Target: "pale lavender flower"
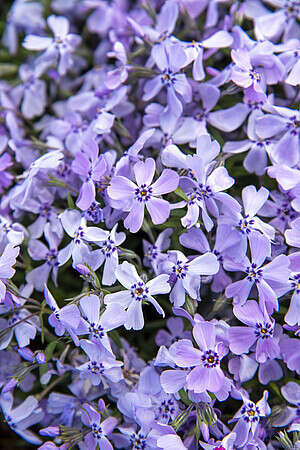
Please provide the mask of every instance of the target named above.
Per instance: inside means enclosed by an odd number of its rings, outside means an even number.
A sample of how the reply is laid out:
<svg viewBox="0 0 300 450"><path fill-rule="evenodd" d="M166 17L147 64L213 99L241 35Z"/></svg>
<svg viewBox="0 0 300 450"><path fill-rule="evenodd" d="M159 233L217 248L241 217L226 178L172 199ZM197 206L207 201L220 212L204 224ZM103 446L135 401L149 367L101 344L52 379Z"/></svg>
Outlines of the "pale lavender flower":
<svg viewBox="0 0 300 450"><path fill-rule="evenodd" d="M258 136L263 139L267 139L277 135L279 138L272 151L272 157L275 163L288 166L289 167L294 167L298 162L300 158L299 144L300 134L300 115L299 111L290 109L290 108L278 106L270 106L270 113L257 118L255 127L255 131Z"/></svg>
<svg viewBox="0 0 300 450"><path fill-rule="evenodd" d="M178 185L179 177L177 173L169 169L165 169L157 180L152 185L151 183L154 176L155 168L155 161L151 158L147 158L145 162L139 161L134 166L134 171L137 185L130 180L122 176L116 176L112 178L111 183L107 190L108 194L111 199L111 205L115 208L125 211L130 211L124 222L124 226L129 229L132 233L136 233L141 228L144 216L144 209L147 208L154 224L159 224L165 222L169 216L170 212L170 204L165 200L158 196L174 191Z"/></svg>
<svg viewBox="0 0 300 450"><path fill-rule="evenodd" d="M110 342L107 332L112 330L122 325L126 319L126 314L122 305L115 303L108 305L105 311L100 316L100 300L98 296L91 294L80 299L80 309L83 320L80 325L80 334L89 334L91 342L93 342L99 345L103 345L106 349L112 353Z"/></svg>
<svg viewBox="0 0 300 450"><path fill-rule="evenodd" d="M221 389L225 381L225 376L220 367L220 362L226 352L224 345L221 343L216 343L216 333L215 324L203 321L197 323L193 328L193 335L200 349L194 348L192 342L186 339L180 340L172 345L169 350L172 358L178 367L185 368L192 368L191 372L187 374L186 378L187 388L196 393L202 393L206 391L217 392ZM164 377L166 378L169 374L165 373Z"/></svg>
<svg viewBox="0 0 300 450"><path fill-rule="evenodd" d="M111 285L115 283L116 279L116 270L118 266L119 262L119 251L117 247L125 241L126 237L125 233L116 231L118 224L116 224L108 234L106 239L102 241L97 244L101 249L99 260L99 265L104 264L102 279L102 283L105 285Z"/></svg>
<svg viewBox="0 0 300 450"><path fill-rule="evenodd" d="M99 155L99 149L95 140L91 138L87 139L82 142L82 151L77 152L74 160L72 163L72 170L84 178L83 184L82 184L76 204L81 210L87 210L95 200L96 192L95 184L102 179L107 167L106 161L103 155Z"/></svg>
<svg viewBox="0 0 300 450"><path fill-rule="evenodd" d="M125 291L121 291L111 294L106 295L104 299L104 304L109 305L112 303L120 303L127 312L124 325L127 330L132 329L138 330L144 328L144 320L142 310L142 304L149 302L154 306L158 313L164 316L164 312L158 302L154 299L153 295L164 294L170 292L170 286L168 282L169 276L165 274L160 275L145 283L139 276L134 266L125 261L116 269L116 276L118 280L126 289Z"/></svg>
<svg viewBox="0 0 300 450"><path fill-rule="evenodd" d="M256 361L263 363L268 359L273 359L280 356L280 352L279 343L280 331L279 327L276 327L274 319L271 318L266 311L261 309L256 301L251 300L240 306L235 306L233 309L234 315L242 322L248 326L246 327L234 326L229 328L229 345L232 352L239 355L244 353L248 353L250 348L256 344Z"/></svg>
<svg viewBox="0 0 300 450"><path fill-rule="evenodd" d="M186 161L187 166L190 171L190 177L181 177L180 182L180 186L186 195L188 208L187 213L181 220L183 226L189 228L196 224L199 218L200 210L205 228L208 232L213 228L214 224L208 213L218 218L220 209L233 206L232 198L227 194L221 192L231 187L234 183L234 179L230 177L225 167L217 167L213 171L205 159L197 155L192 156L188 155Z"/></svg>
<svg viewBox="0 0 300 450"><path fill-rule="evenodd" d="M103 241L108 237L108 232L96 227L86 227L86 220L83 218L78 210L66 210L60 216L63 227L72 240L67 246L59 251L58 258L59 265L64 265L72 255L74 265L85 262L83 259L83 254L88 248L87 242L96 242Z"/></svg>
<svg viewBox="0 0 300 450"><path fill-rule="evenodd" d="M161 116L161 123L165 123L169 121L176 121L181 115L183 110L182 101L189 103L192 98L192 90L188 80L185 74L180 72L180 69L186 65L186 56L182 47L176 44L174 45L171 43L166 41L159 45L155 45L152 49L151 55L160 71L160 74L145 83L144 90L143 100L148 101L158 94L163 87L167 87L167 105Z"/></svg>
<svg viewBox="0 0 300 450"><path fill-rule="evenodd" d="M300 248L300 218L296 218L291 224L291 229L286 230L285 233L285 238L287 243L292 246Z"/></svg>
<svg viewBox="0 0 300 450"><path fill-rule="evenodd" d="M264 391L263 397L256 404L247 398L242 399L244 403L243 405L233 418L232 421L238 421L233 430L234 433L236 433L236 438L235 445L239 448L243 448L246 443L253 438L261 417L265 417L271 413L271 410L267 402L268 398L268 391Z"/></svg>
<svg viewBox="0 0 300 450"><path fill-rule="evenodd" d="M187 57L186 66L192 62L193 62L192 74L195 80L200 81L205 78L205 74L203 66L203 59L204 49L215 49L227 47L231 46L233 42L233 39L229 33L223 30L219 30L208 38L200 42L184 42L183 48L185 49L185 53Z"/></svg>
<svg viewBox="0 0 300 450"><path fill-rule="evenodd" d="M76 333L76 329L78 328L81 318L80 313L76 305L74 304L67 305L61 308L59 308L54 298L46 286L44 288L44 293L46 302L52 311L52 314L49 316L48 320L51 326L54 327L56 335L61 336L65 335L64 334L67 330L76 345L79 345L79 341Z"/></svg>
<svg viewBox="0 0 300 450"><path fill-rule="evenodd" d="M53 281L56 286L57 284L58 265L59 265L57 258L58 254L57 248L61 240L56 234L51 232L50 225L51 224L47 223L44 230L45 238L49 245L49 249L45 244L40 241L33 239L29 241L28 252L32 259L38 261L42 260L46 260L45 263L27 273L26 278L27 283L32 284L36 290L43 291L45 283L46 285L51 271Z"/></svg>
<svg viewBox="0 0 300 450"><path fill-rule="evenodd" d="M181 306L185 303L185 299L186 293L194 299L200 300L200 291L201 275L213 275L217 273L219 269L219 263L216 256L212 253L208 252L189 261L181 251L168 251L168 259L163 261L159 270L164 273L168 273L169 279L172 289L170 296L170 300L176 307Z"/></svg>
<svg viewBox="0 0 300 450"><path fill-rule="evenodd" d="M117 361L115 357L103 347L101 347L93 342L84 339L80 341L80 345L89 358L89 361L77 367L77 370L80 371L80 377L84 379L89 379L93 386L98 386L102 381L107 379L114 383L118 382L123 378L121 369L119 368L124 364L120 361Z"/></svg>
<svg viewBox="0 0 300 450"><path fill-rule="evenodd" d="M104 450L113 450L113 447L109 441L107 437L113 430L116 426L118 422L117 418L110 416L105 419L101 422L101 416L97 410L89 404L85 403L82 407L83 413L81 418L83 423L90 428L91 428L91 432L85 436L84 441L88 449L94 450L98 447Z"/></svg>
<svg viewBox="0 0 300 450"><path fill-rule="evenodd" d="M0 303L3 301L6 293L6 288L5 281L13 277L15 273L15 269L13 269L13 265L16 263L16 259L19 253L20 247L15 247L10 243L6 245L6 246L3 252L0 257Z"/></svg>
<svg viewBox="0 0 300 450"><path fill-rule="evenodd" d="M0 405L7 424L18 434L24 439L28 442L34 445L38 445L43 442L31 431L27 428L39 422L43 418L44 414L43 410L39 406L38 402L33 396L29 396L17 407L13 408L13 396L11 392L4 393L6 394L1 394L0 399Z"/></svg>
<svg viewBox="0 0 300 450"><path fill-rule="evenodd" d="M256 232L251 234L249 239L252 258L251 264L246 256L238 262L226 262L225 266L227 270L238 270L246 272L247 276L242 280L237 281L227 286L225 293L228 298L233 297L234 304L239 305L243 305L246 301L250 293L251 289L254 285L257 287L260 305L263 310L264 306L270 314L274 309L278 310L278 302L277 297L281 296L289 290L289 286L288 282L290 273L289 267L290 263L288 257L284 255L280 255L276 257L269 263L263 266L263 262L270 256L270 244L267 237Z"/></svg>
<svg viewBox="0 0 300 450"><path fill-rule="evenodd" d="M44 112L46 105L47 100L46 87L46 83L38 78L35 73L35 69L25 64L20 66L19 73L21 79L23 83L15 87L12 92L12 95L18 99L18 103L21 103L21 111L25 118L30 119L40 115Z"/></svg>
<svg viewBox="0 0 300 450"><path fill-rule="evenodd" d="M13 165L13 163L11 157L8 153L5 153L0 156L0 194L3 194L3 190L8 188L11 184L13 179L13 175L8 172L6 172L6 168L7 169ZM0 136L1 134L1 128L0 130ZM1 148L0 150L0 155L1 153Z"/></svg>
<svg viewBox="0 0 300 450"><path fill-rule="evenodd" d="M70 25L68 19L62 16L50 15L47 20L47 23L54 35L54 38L30 34L26 36L23 45L27 50L39 51L44 50L46 51L37 59L37 68L41 74L50 66L58 63L58 71L59 75L65 75L68 69L72 68L73 61L72 54L77 46L80 44L81 40L80 36L69 32L69 27Z"/></svg>

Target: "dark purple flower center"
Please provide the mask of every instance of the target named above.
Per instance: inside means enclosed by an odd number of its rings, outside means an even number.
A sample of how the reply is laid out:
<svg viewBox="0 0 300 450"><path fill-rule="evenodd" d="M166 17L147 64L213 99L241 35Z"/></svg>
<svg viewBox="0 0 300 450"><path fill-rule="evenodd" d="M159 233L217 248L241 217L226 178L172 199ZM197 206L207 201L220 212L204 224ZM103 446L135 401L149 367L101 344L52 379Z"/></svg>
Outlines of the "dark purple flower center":
<svg viewBox="0 0 300 450"><path fill-rule="evenodd" d="M92 429L92 433L95 439L101 439L103 436L103 431L100 425L99 425L95 423L93 423L91 427Z"/></svg>
<svg viewBox="0 0 300 450"><path fill-rule="evenodd" d="M73 241L74 239L75 244L80 244L82 239L83 239L84 235L84 232L82 227L80 225L77 230L75 232L73 236Z"/></svg>
<svg viewBox="0 0 300 450"><path fill-rule="evenodd" d="M132 450L137 450L144 449L146 446L146 441L145 437L142 433L138 432L139 433L132 433L130 436L130 442L132 445Z"/></svg>
<svg viewBox="0 0 300 450"><path fill-rule="evenodd" d="M135 299L137 301L142 301L147 299L148 298L149 290L143 282L138 282L134 284L133 284L130 289L131 293L131 297Z"/></svg>
<svg viewBox="0 0 300 450"><path fill-rule="evenodd" d="M176 74L172 73L170 69L165 69L167 70L164 70L161 76L162 85L163 84L169 86L170 86L175 82L176 78Z"/></svg>
<svg viewBox="0 0 300 450"><path fill-rule="evenodd" d="M95 361L91 361L88 365L88 369L91 373L96 374L102 374L104 371L104 367L102 363L99 363Z"/></svg>
<svg viewBox="0 0 300 450"><path fill-rule="evenodd" d="M160 406L158 408L158 415L155 420L162 419L167 422L171 419L175 412L175 404L173 399L169 399L161 402Z"/></svg>
<svg viewBox="0 0 300 450"><path fill-rule="evenodd" d="M300 273L296 274L291 277L290 276L291 284L291 288L296 291L296 294L300 294Z"/></svg>
<svg viewBox="0 0 300 450"><path fill-rule="evenodd" d="M274 329L274 327L272 323L268 322L260 323L259 321L256 325L255 334L257 338L260 338L265 339L273 337Z"/></svg>
<svg viewBox="0 0 300 450"><path fill-rule="evenodd" d="M135 198L140 202L144 202L149 201L152 195L152 190L151 186L147 186L146 184L142 184L140 187L136 188L135 193Z"/></svg>
<svg viewBox="0 0 300 450"><path fill-rule="evenodd" d="M90 323L89 328L89 332L92 333L93 337L93 338L98 339L102 339L104 336L105 335L103 327L101 325L97 325L93 322L94 323Z"/></svg>
<svg viewBox="0 0 300 450"><path fill-rule="evenodd" d="M261 76L260 75L255 69L251 69L249 72L250 79L254 80L252 81L254 82L258 82L258 84L261 80Z"/></svg>
<svg viewBox="0 0 300 450"><path fill-rule="evenodd" d="M257 265L254 263L252 263L250 267L249 265L246 269L246 273L248 274L247 279L248 281L252 282L259 283L263 273L261 269L257 268Z"/></svg>
<svg viewBox="0 0 300 450"><path fill-rule="evenodd" d="M244 419L247 423L252 422L250 423L259 421L260 412L258 407L252 402L249 402L243 406L241 411L243 419Z"/></svg>
<svg viewBox="0 0 300 450"><path fill-rule="evenodd" d="M106 257L110 258L112 255L117 249L116 245L115 247L115 242L111 239L106 239L102 244L102 249L101 247L102 252L105 256Z"/></svg>
<svg viewBox="0 0 300 450"><path fill-rule="evenodd" d="M47 252L46 257L47 264L53 267L58 266L57 255L58 253L56 249L51 249Z"/></svg>
<svg viewBox="0 0 300 450"><path fill-rule="evenodd" d="M253 219L249 219L249 215L245 215L245 217L240 220L238 226L240 230L243 234L249 234L252 230L252 225L254 225L254 221Z"/></svg>
<svg viewBox="0 0 300 450"><path fill-rule="evenodd" d="M202 361L205 368L214 368L220 364L219 357L219 356L215 351L211 350L208 350L204 352L201 358L202 358Z"/></svg>
<svg viewBox="0 0 300 450"><path fill-rule="evenodd" d="M188 265L182 261L178 260L177 259L176 265L173 266L172 270L176 282L177 277L178 278L182 279L185 278L186 274L188 270Z"/></svg>

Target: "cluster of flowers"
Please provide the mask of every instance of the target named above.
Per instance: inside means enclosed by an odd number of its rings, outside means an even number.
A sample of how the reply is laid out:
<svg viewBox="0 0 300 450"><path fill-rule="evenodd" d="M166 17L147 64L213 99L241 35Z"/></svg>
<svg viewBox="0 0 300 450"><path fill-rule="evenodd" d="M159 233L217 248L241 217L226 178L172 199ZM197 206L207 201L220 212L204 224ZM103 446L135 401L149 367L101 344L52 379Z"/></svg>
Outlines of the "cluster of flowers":
<svg viewBox="0 0 300 450"><path fill-rule="evenodd" d="M15 0L7 14L0 57L0 93L0 408L6 422L19 436L41 449L157 449L174 450L203 448L209 450L300 448L300 387L293 378L300 373L300 162L299 138L300 28L300 8L298 0L133 0L53 0L45 2Z"/></svg>

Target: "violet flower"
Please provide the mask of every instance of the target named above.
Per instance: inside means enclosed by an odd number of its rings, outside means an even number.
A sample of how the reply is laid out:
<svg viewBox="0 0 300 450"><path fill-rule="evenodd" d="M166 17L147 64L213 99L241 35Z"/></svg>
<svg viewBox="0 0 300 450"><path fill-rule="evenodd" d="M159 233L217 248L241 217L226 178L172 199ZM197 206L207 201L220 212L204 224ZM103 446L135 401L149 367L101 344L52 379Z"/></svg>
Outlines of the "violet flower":
<svg viewBox="0 0 300 450"><path fill-rule="evenodd" d="M83 320L80 325L80 334L89 334L90 341L104 347L112 353L110 342L107 332L108 332L122 325L126 319L126 314L122 305L115 303L108 305L105 311L100 316L100 298L92 293L91 295L82 297L80 301L80 309Z"/></svg>
<svg viewBox="0 0 300 450"><path fill-rule="evenodd" d="M32 259L38 261L45 260L45 263L27 273L26 278L27 283L32 284L36 290L43 291L44 287L47 282L51 271L52 273L52 279L55 285L57 285L58 266L59 264L57 259L58 253L57 249L61 239L54 233L51 232L49 223L47 223L44 230L45 238L49 245L49 249L45 244L40 241L33 239L29 241L28 252Z"/></svg>
<svg viewBox="0 0 300 450"><path fill-rule="evenodd" d="M84 439L85 444L89 450L94 450L98 447L104 450L113 450L113 447L109 441L107 437L113 430L116 426L118 422L117 418L110 416L105 419L101 422L101 416L97 410L88 403L84 403L82 407L83 412L81 420L87 426L91 428L91 432L86 435Z"/></svg>
<svg viewBox="0 0 300 450"><path fill-rule="evenodd" d="M13 277L15 273L15 269L13 269L13 265L16 263L16 259L19 253L20 248L16 247L9 243L5 247L3 252L0 257L0 303L3 301L6 293L6 288L5 281Z"/></svg>
<svg viewBox="0 0 300 450"><path fill-rule="evenodd" d="M49 316L48 320L50 324L54 328L56 335L61 336L65 335L64 334L67 330L76 345L79 345L79 341L76 334L76 330L79 325L80 321L80 313L76 305L74 304L67 305L61 308L59 308L54 298L46 286L44 288L44 293L46 302L50 308L54 312Z"/></svg>
<svg viewBox="0 0 300 450"><path fill-rule="evenodd" d="M58 257L59 266L65 264L72 255L74 266L85 261L83 261L83 253L88 247L86 242L97 242L105 240L109 233L97 227L87 227L85 220L77 210L66 210L60 216L63 227L72 240L65 248L59 250Z"/></svg>
<svg viewBox="0 0 300 450"><path fill-rule="evenodd" d="M192 98L192 89L184 73L180 73L180 69L186 65L186 56L182 47L176 44L175 45L165 40L162 44L153 46L151 55L157 66L159 68L160 74L145 83L144 90L143 100L148 101L158 94L163 87L167 87L167 105L161 117L161 123L177 120L181 116L183 109L181 99L188 104Z"/></svg>
<svg viewBox="0 0 300 450"><path fill-rule="evenodd" d="M86 139L82 144L82 152L77 152L74 160L72 163L72 170L76 173L84 177L84 181L81 187L79 195L76 204L81 210L87 210L95 200L96 192L95 184L103 177L107 167L105 159L103 155L99 155L99 149L95 139Z"/></svg>
<svg viewBox="0 0 300 450"><path fill-rule="evenodd" d="M277 297L281 296L289 290L288 281L290 273L289 267L290 263L287 256L283 255L276 256L270 263L263 266L262 265L266 258L270 256L270 244L268 239L263 235L256 232L251 234L249 239L252 258L252 262L245 256L242 261L226 263L226 270L241 270L247 274L246 278L235 282L226 287L225 294L228 298L233 297L234 304L239 305L243 305L246 301L254 284L257 288L259 297L259 301L262 309L266 306L268 313L272 313L274 309L278 310L278 302Z"/></svg>
<svg viewBox="0 0 300 450"><path fill-rule="evenodd" d="M134 171L137 184L122 176L116 176L112 178L111 183L107 190L109 196L112 200L111 205L116 208L125 211L130 211L124 221L124 225L130 232L135 233L141 228L144 216L144 209L147 208L154 224L159 224L165 222L169 216L170 212L170 204L165 200L160 198L159 196L173 191L177 188L179 180L177 173L169 169L165 169L157 180L152 185L151 182L154 176L155 168L155 161L151 158L147 158L145 162L139 161L134 166Z"/></svg>
<svg viewBox="0 0 300 450"><path fill-rule="evenodd" d="M229 328L229 346L231 351L236 354L240 355L244 353L248 353L250 348L256 344L256 354L255 358L259 363L263 363L268 359L273 359L280 356L279 337L279 330L276 326L274 320L270 317L266 311L261 309L256 301L251 300L240 306L235 306L233 309L234 315L242 322L248 326L246 327L235 326Z"/></svg>
<svg viewBox="0 0 300 450"><path fill-rule="evenodd" d="M80 36L69 32L69 22L66 17L52 15L47 18L47 23L54 35L54 38L30 34L25 37L23 45L27 50L39 51L44 50L46 51L37 59L37 68L41 74L50 66L58 62L58 71L59 75L65 75L68 69L72 68L73 62L72 54L77 46L80 44L81 40Z"/></svg>
<svg viewBox="0 0 300 450"><path fill-rule="evenodd" d="M190 340L184 339L174 343L170 348L170 354L177 366L183 368L192 368L191 372L187 374L186 378L187 388L197 393L202 393L207 390L214 393L219 391L222 387L225 381L225 376L220 367L220 362L225 353L223 344L216 343L216 332L214 324L207 322L198 322L193 328L193 335L200 349L194 348ZM166 379L167 374L163 375Z"/></svg>
<svg viewBox="0 0 300 450"><path fill-rule="evenodd" d="M119 382L122 378L122 372L120 368L123 364L121 361L117 361L115 357L103 347L101 347L93 342L84 339L79 342L81 347L87 355L89 359L89 361L77 367L77 370L80 371L80 377L84 379L88 379L92 384L94 386L98 386L103 380L107 379L114 383Z"/></svg>
<svg viewBox="0 0 300 450"><path fill-rule="evenodd" d="M126 289L125 291L121 291L111 294L106 295L103 302L107 305L114 303L120 303L126 311L126 318L124 325L127 330L131 329L138 330L144 328L144 320L142 310L142 304L149 302L154 306L158 313L164 317L164 312L158 302L154 299L153 295L163 294L170 292L170 286L168 282L169 276L165 274L162 274L145 283L138 275L134 266L126 261L116 268L116 276L118 280Z"/></svg>
<svg viewBox="0 0 300 450"><path fill-rule="evenodd" d="M8 153L5 153L0 156L0 177L1 175L0 184L0 194L3 194L4 189L7 189L11 184L13 179L13 175L8 172L6 172L6 169L12 166L13 164L11 157ZM0 129L0 133L1 135L1 131ZM0 153L1 155L1 151L0 149Z"/></svg>
<svg viewBox="0 0 300 450"><path fill-rule="evenodd" d="M264 391L263 397L256 404L250 400L246 398L243 399L244 404L243 405L233 418L232 421L238 421L233 430L236 435L236 439L235 444L238 448L243 448L247 442L253 438L261 417L264 417L270 414L271 412L270 408L267 402L268 398L268 391Z"/></svg>
<svg viewBox="0 0 300 450"><path fill-rule="evenodd" d="M118 224L116 224L108 234L106 239L98 243L99 247L101 247L101 254L99 258L99 265L102 265L104 262L104 266L102 278L102 283L105 285L111 285L115 283L116 279L116 270L119 264L119 251L117 247L125 241L126 237L125 233L116 231Z"/></svg>
<svg viewBox="0 0 300 450"><path fill-rule="evenodd" d="M161 265L159 271L169 273L169 282L172 286L172 290L170 296L170 300L176 307L181 306L185 303L185 298L186 292L191 298L200 300L200 284L201 282L200 275L213 275L217 273L219 269L219 264L216 255L210 252L208 252L203 255L197 257L190 261L186 258L182 252L178 251L168 251L168 259L164 260Z"/></svg>
<svg viewBox="0 0 300 450"><path fill-rule="evenodd" d="M6 423L18 434L24 439L28 442L34 445L38 445L43 442L31 431L27 428L39 422L43 418L44 414L43 410L39 406L38 402L33 396L29 396L17 407L13 408L13 396L11 392L9 392L0 395L0 406L4 415Z"/></svg>

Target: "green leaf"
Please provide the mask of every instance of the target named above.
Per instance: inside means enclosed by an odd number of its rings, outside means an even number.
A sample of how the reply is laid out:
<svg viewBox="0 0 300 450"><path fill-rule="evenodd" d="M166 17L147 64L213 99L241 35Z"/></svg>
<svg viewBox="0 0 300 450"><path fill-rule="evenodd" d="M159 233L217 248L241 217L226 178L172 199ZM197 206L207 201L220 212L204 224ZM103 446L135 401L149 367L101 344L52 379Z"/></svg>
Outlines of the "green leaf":
<svg viewBox="0 0 300 450"><path fill-rule="evenodd" d="M45 354L46 358L47 361L51 360L52 357L57 344L57 342L55 341L51 341L47 346L45 350Z"/></svg>
<svg viewBox="0 0 300 450"><path fill-rule="evenodd" d="M187 197L180 187L176 187L178 188L173 192L176 194L181 198L186 201L188 201L188 198Z"/></svg>
<svg viewBox="0 0 300 450"><path fill-rule="evenodd" d="M68 191L67 196L67 198L68 208L72 209L76 209L76 207L72 197L70 193Z"/></svg>

